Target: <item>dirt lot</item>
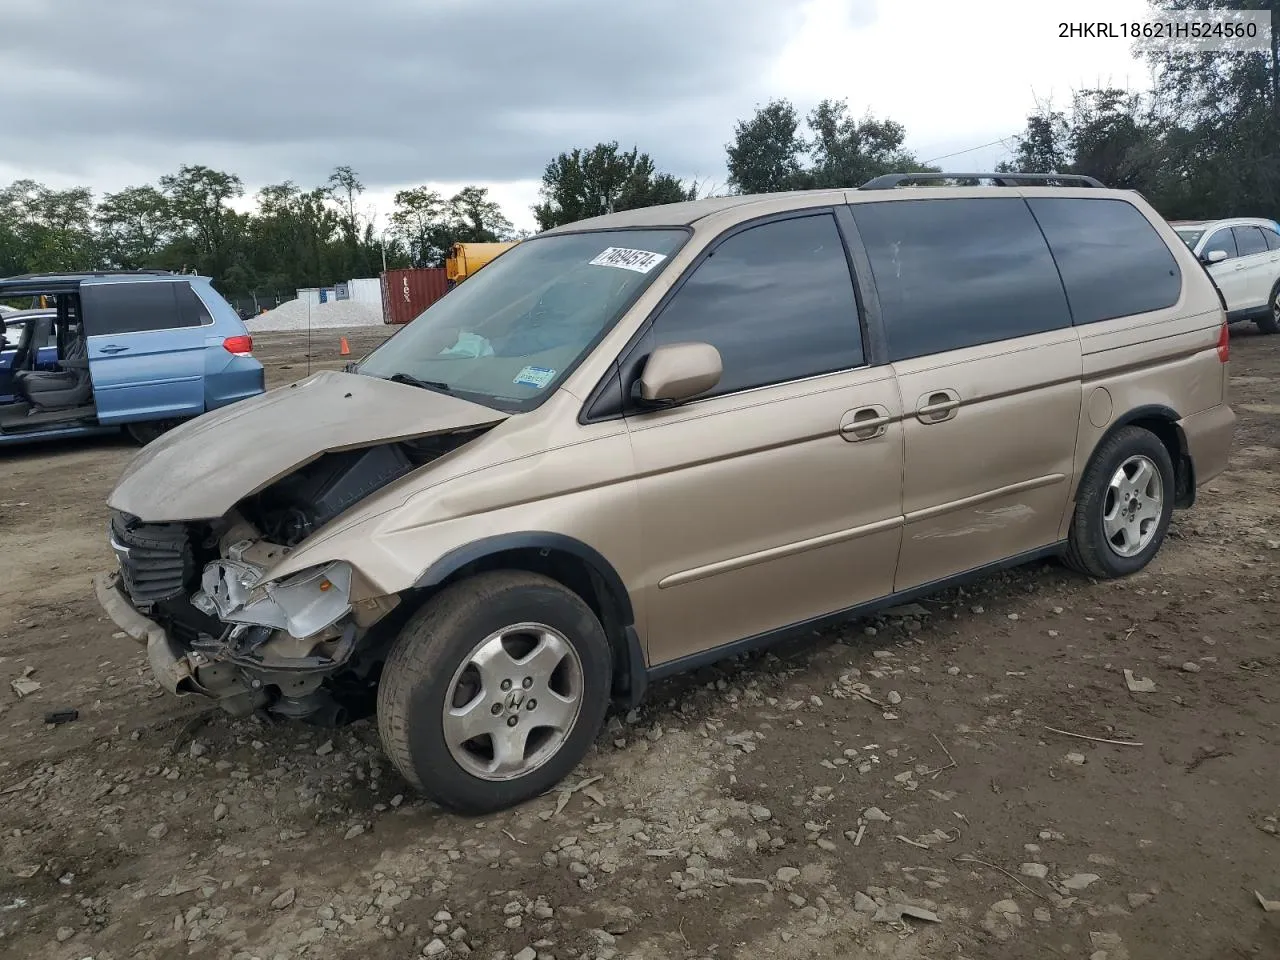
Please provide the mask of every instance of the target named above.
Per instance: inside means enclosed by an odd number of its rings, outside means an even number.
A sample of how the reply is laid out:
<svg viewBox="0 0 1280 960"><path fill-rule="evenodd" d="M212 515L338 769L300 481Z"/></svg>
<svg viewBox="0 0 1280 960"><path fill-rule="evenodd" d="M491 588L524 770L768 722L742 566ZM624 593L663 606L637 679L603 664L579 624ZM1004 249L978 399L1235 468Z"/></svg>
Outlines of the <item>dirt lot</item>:
<svg viewBox="0 0 1280 960"><path fill-rule="evenodd" d="M1123 582L1094 584L1051 563L1016 571L889 616L659 686L638 715L617 715L565 792L479 822L445 814L412 796L382 756L370 721L337 731L235 720L154 688L141 651L101 617L90 591L90 575L109 566L103 499L134 449L123 441L68 444L0 454L0 956L61 960L175 957L544 958L1043 958L1224 960L1280 957L1280 912L1265 913L1254 893L1280 901L1280 641L1276 629L1280 540L1280 340L1242 331L1233 340L1234 402L1241 418L1231 470L1202 492L1148 572ZM305 338L277 334L257 338L273 386L306 374ZM336 331L323 331L312 344L320 366L338 367ZM30 669L40 688L19 699L10 684ZM1123 669L1156 683L1151 693L1128 692ZM74 706L80 719L52 727L46 712ZM350 335L357 356L381 333ZM1126 744L1075 739L1048 728Z"/></svg>

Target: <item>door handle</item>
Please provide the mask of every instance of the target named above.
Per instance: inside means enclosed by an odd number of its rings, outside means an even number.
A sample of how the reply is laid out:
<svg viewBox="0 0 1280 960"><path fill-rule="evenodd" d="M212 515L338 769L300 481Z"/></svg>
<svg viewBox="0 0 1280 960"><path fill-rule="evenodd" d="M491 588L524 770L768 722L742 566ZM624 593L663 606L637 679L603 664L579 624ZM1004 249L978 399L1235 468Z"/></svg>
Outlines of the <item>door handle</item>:
<svg viewBox="0 0 1280 960"><path fill-rule="evenodd" d="M916 410L916 417L923 423L930 424L939 423L952 419L956 414L956 410L961 406L961 402L957 394L951 390L939 390L921 397L918 402Z"/></svg>
<svg viewBox="0 0 1280 960"><path fill-rule="evenodd" d="M128 346L108 345L100 348L100 353L111 354L120 353L128 350Z"/></svg>
<svg viewBox="0 0 1280 960"><path fill-rule="evenodd" d="M842 419L839 430L843 439L850 442L855 442L876 439L885 435L892 418L886 408L878 405L872 405L847 413Z"/></svg>

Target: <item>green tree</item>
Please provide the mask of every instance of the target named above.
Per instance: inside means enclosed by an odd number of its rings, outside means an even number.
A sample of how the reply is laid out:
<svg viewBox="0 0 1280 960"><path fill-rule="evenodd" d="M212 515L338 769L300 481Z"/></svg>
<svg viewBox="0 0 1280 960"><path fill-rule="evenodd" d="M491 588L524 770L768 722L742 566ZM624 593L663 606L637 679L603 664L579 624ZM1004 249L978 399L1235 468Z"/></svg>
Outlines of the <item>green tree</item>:
<svg viewBox="0 0 1280 960"><path fill-rule="evenodd" d="M243 195L243 183L238 176L201 165L183 165L176 174L162 176L159 180L160 188L168 200L174 219L186 233L190 243L187 248L196 260L190 266L210 275L219 276L230 264L240 218L228 207L228 202Z"/></svg>
<svg viewBox="0 0 1280 960"><path fill-rule="evenodd" d="M97 238L93 230L93 204L91 191L84 187L56 190L28 179L13 182L0 193L0 218L8 224L9 243L17 242L23 264L20 269L27 272L66 271L97 268L100 259Z"/></svg>
<svg viewBox="0 0 1280 960"><path fill-rule="evenodd" d="M858 120L850 116L845 100L822 100L805 118L803 130L799 112L790 100L778 99L758 108L752 118L736 124L734 140L726 147L729 187L740 194L818 188L856 187L872 177L891 172L933 172L939 168L923 165L905 146L905 129L895 121L878 119L869 114Z"/></svg>
<svg viewBox="0 0 1280 960"><path fill-rule="evenodd" d="M816 188L856 187L876 176L896 172L935 172L938 168L920 164L914 154L904 148L906 132L903 126L891 120L879 120L868 114L858 121L849 116L846 100L822 100L808 116L807 123L813 137L808 142L808 150L813 164L803 177L805 186Z"/></svg>
<svg viewBox="0 0 1280 960"><path fill-rule="evenodd" d="M801 182L803 171L803 158L807 151L807 144L800 132L801 119L795 107L789 100L776 99L757 109L752 118L736 122L734 140L726 146L729 187L737 193L749 194L782 191L796 188Z"/></svg>
<svg viewBox="0 0 1280 960"><path fill-rule="evenodd" d="M106 194L96 208L94 219L98 228L104 259L107 265L123 269L138 269L154 266L164 246L172 239L175 229L168 199L155 186L145 185L138 187L129 187L114 194Z"/></svg>
<svg viewBox="0 0 1280 960"><path fill-rule="evenodd" d="M391 216L392 228L396 237L407 246L412 263L420 266L440 262L444 250L439 245L439 228L445 217L446 203L438 192L425 185L398 191L394 196L394 210Z"/></svg>
<svg viewBox="0 0 1280 960"><path fill-rule="evenodd" d="M512 224L502 212L498 204L489 198L487 188L468 185L447 200L426 185L397 192L395 196L395 209L391 218L394 234L408 248L412 262L420 266L438 266L442 264L451 246L459 242L493 242L510 238L513 233Z"/></svg>
<svg viewBox="0 0 1280 960"><path fill-rule="evenodd" d="M540 192L541 201L532 208L540 230L614 212L693 199L696 191L672 175L657 172L653 158L633 147L630 151L621 151L617 141L599 144L589 149L576 148L553 159L544 170Z"/></svg>
<svg viewBox="0 0 1280 960"><path fill-rule="evenodd" d="M450 217L457 232L456 242L494 242L508 239L513 233L513 226L496 202L489 198L487 188L468 185L451 198L448 203Z"/></svg>
<svg viewBox="0 0 1280 960"><path fill-rule="evenodd" d="M1027 118L1027 125L1023 133L1016 138L1016 146L1013 159L997 165L997 172L1058 173L1068 172L1069 158L1069 138L1070 130L1064 115L1049 108L1042 108Z"/></svg>

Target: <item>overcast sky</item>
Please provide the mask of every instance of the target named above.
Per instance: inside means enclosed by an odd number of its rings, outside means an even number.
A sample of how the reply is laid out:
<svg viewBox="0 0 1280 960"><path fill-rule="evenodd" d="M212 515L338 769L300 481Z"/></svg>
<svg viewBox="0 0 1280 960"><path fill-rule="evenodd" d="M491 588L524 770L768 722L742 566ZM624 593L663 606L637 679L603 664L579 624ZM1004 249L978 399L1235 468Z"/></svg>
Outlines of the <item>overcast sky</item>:
<svg viewBox="0 0 1280 960"><path fill-rule="evenodd" d="M386 214L395 188L425 182L447 191L471 182L488 185L516 225L529 227L541 169L560 150L615 139L649 152L662 170L723 185L725 146L736 122L771 97L786 96L804 110L823 97L847 98L852 111L893 118L907 126L909 148L949 169L989 169L1008 153L1002 144L949 156L1017 133L1038 99L1065 106L1073 90L1100 84L1146 88L1149 75L1122 40L1058 38L1059 20L1134 20L1145 15L1145 0L1076 0L1071 5L985 0L926 0L909 4L870 0L648 0L641 4L582 0L0 0L0 184L25 176L57 186L86 184L101 192L150 181L184 163L201 163L238 173L250 190L281 179L320 185L335 164L352 164L370 189L365 204Z"/></svg>

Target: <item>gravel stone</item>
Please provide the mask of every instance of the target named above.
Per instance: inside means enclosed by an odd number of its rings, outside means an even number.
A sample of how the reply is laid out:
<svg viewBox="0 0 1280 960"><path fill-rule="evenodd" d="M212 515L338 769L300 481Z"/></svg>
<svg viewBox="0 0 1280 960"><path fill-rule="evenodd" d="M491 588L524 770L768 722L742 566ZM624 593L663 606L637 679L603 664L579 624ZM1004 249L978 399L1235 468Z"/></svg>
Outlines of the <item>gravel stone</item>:
<svg viewBox="0 0 1280 960"><path fill-rule="evenodd" d="M793 882L799 878L801 874L800 870L796 868L787 866L778 869L775 875L776 879L782 883L789 883Z"/></svg>
<svg viewBox="0 0 1280 960"><path fill-rule="evenodd" d="M291 887L281 893L271 901L271 907L278 910L285 909L294 903L296 898L296 889Z"/></svg>
<svg viewBox="0 0 1280 960"><path fill-rule="evenodd" d="M1062 881L1062 886L1071 891L1082 891L1101 878L1098 875L1090 873L1078 873Z"/></svg>

